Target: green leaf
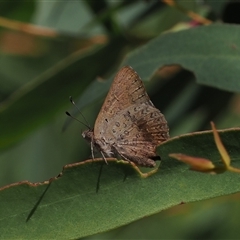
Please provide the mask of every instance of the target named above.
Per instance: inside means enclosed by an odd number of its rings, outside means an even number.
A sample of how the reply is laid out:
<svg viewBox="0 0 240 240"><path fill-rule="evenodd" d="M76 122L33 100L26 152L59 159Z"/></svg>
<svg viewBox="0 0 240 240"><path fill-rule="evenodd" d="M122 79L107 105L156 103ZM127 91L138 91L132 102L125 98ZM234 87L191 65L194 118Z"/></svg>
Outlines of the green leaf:
<svg viewBox="0 0 240 240"><path fill-rule="evenodd" d="M127 163L113 161L109 160L108 165L104 164L100 180L100 190L96 193L97 181L100 167L103 162L88 162L69 165L65 168L61 176L48 182L35 184L25 182L8 186L0 190L0 210L1 214L0 225L2 238L18 238L31 239L35 237L42 238L78 238L109 230L150 215L183 202L190 202L215 197L240 191L240 174L228 173L216 175L210 175L189 171L186 165L169 158L168 153L179 152L211 159L215 162L220 162L220 155L216 148L211 131L207 131L174 138L162 144L158 149L163 160L159 171L150 177L144 179ZM240 167L240 145L239 141L240 135L240 128L219 131L222 142L230 154L233 166Z"/></svg>
<svg viewBox="0 0 240 240"><path fill-rule="evenodd" d="M154 215L144 218L122 227L114 230L91 236L84 239L92 240L107 239L176 239L174 240L183 239L206 239L206 235L208 239L238 239L240 232L239 226L240 204L239 202L240 198L240 193L196 202L192 203L179 205Z"/></svg>
<svg viewBox="0 0 240 240"><path fill-rule="evenodd" d="M198 83L234 92L240 92L240 83L237 76L240 76L240 57L239 53L240 47L239 43L240 33L240 26L236 25L221 24L213 24L211 25L198 27L183 31L167 33L156 38L146 44L142 47L129 54L123 65L131 65L143 79L149 79L159 67L176 64L193 72L196 77Z"/></svg>

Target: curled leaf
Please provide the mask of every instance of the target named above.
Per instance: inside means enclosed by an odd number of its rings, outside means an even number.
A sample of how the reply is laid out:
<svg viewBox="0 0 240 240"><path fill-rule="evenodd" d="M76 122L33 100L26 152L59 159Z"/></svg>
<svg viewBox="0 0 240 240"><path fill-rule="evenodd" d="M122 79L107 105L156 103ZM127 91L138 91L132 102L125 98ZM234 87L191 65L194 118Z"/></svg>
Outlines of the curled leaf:
<svg viewBox="0 0 240 240"><path fill-rule="evenodd" d="M211 123L211 126L213 131L214 139L215 142L219 152L222 158L222 160L226 168L228 168L230 165L230 157L225 148L215 127L215 125L212 121Z"/></svg>
<svg viewBox="0 0 240 240"><path fill-rule="evenodd" d="M169 154L169 156L174 158L185 163L190 165L190 169L196 171L207 173L215 173L214 168L215 170L215 165L209 160L208 159L191 156L185 155L186 154L176 153L172 153L174 154Z"/></svg>

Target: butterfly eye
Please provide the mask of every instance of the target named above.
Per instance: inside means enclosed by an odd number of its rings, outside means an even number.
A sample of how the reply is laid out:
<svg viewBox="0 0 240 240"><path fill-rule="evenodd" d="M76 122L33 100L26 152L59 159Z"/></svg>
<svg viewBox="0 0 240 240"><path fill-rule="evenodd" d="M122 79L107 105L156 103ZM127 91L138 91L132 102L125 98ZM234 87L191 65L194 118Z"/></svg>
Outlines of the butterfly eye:
<svg viewBox="0 0 240 240"><path fill-rule="evenodd" d="M109 122L107 121L109 120L105 119L106 122Z"/></svg>

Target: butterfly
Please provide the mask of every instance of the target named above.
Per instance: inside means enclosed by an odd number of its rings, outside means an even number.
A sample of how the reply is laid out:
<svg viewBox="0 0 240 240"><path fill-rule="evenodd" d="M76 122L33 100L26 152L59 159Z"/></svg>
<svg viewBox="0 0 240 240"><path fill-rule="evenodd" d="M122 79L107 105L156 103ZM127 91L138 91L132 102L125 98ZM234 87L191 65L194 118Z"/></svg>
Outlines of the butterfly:
<svg viewBox="0 0 240 240"><path fill-rule="evenodd" d="M154 106L149 97L139 76L131 66L123 66L116 75L104 102L95 122L94 129L85 130L82 134L83 138L90 142L91 146L93 160L94 159L93 152L94 147L100 152L107 163L106 157L119 157L125 160L134 162L137 166L152 167L156 165L155 161L161 159L156 153L156 147L162 142L169 138L169 129L164 115Z"/></svg>

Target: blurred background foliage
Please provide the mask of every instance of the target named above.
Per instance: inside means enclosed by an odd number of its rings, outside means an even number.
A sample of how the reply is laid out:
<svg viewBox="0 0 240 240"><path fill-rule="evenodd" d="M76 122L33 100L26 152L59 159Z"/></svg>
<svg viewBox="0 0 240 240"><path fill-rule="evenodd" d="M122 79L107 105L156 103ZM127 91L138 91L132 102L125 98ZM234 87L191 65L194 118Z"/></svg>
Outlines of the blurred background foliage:
<svg viewBox="0 0 240 240"><path fill-rule="evenodd" d="M23 180L35 181L43 181L57 175L65 164L86 160L90 155L90 148L80 136L84 126L76 122L69 121L65 114L66 109L82 120L68 100L71 94L77 103L82 95L90 93L89 98L79 104L82 112L92 126L104 99L104 93L99 93L97 88L90 88L95 81L104 81L117 71L126 54L166 31L178 31L195 27L201 24L208 24L208 21L198 22L190 11L214 22L239 23L240 1L179 1L173 6L172 1L142 0L123 1L106 0L90 1L86 0L72 1L22 1L17 2L9 1L0 1L0 152L0 186ZM240 99L239 95L214 88L197 85L194 78L194 74L177 66L161 68L146 86L152 101L165 115L169 123L171 136L208 129L210 120L214 120L218 129L239 126ZM236 194L231 196L185 205L181 205L107 233L91 237L95 238L221 238L239 237L239 224L237 218L240 208L238 202L240 195ZM175 114L167 112L170 105L176 105ZM90 98L92 94L99 96L97 101ZM168 98L162 99L163 92ZM106 92L109 87L106 83Z"/></svg>

